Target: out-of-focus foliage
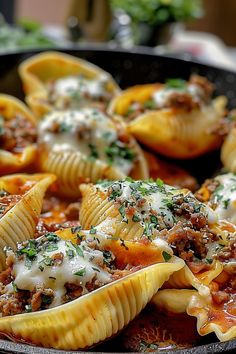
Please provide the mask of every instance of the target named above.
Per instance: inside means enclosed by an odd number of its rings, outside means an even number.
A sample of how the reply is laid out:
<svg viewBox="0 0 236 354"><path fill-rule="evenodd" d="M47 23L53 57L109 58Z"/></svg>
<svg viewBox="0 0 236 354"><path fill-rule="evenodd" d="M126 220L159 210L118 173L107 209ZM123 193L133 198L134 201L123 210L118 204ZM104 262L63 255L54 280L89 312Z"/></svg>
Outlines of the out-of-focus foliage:
<svg viewBox="0 0 236 354"><path fill-rule="evenodd" d="M131 18L133 22L145 22L151 25L160 25L169 22L188 21L188 20L201 17L203 14L202 0L111 0L112 7L115 9L119 8L126 12Z"/></svg>
<svg viewBox="0 0 236 354"><path fill-rule="evenodd" d="M53 41L43 34L42 30L41 25L36 22L32 21L25 20L21 21L20 25L16 27L17 26L12 26L8 25L2 17L0 17L0 52L10 50L14 50L28 48L34 48L53 47L57 44Z"/></svg>

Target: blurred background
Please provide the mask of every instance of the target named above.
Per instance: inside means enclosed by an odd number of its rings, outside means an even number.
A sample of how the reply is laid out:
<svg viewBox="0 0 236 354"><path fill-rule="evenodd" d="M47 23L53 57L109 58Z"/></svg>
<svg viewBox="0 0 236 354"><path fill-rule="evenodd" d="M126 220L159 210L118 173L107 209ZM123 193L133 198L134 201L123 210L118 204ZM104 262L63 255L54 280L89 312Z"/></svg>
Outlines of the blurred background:
<svg viewBox="0 0 236 354"><path fill-rule="evenodd" d="M86 0L0 0L0 53L30 48L58 48L81 45L90 42L94 43L105 42L112 47L119 46L129 49L137 45L151 47L157 54L165 54L180 57L189 57L218 66L236 70L236 0L230 0Z"/></svg>

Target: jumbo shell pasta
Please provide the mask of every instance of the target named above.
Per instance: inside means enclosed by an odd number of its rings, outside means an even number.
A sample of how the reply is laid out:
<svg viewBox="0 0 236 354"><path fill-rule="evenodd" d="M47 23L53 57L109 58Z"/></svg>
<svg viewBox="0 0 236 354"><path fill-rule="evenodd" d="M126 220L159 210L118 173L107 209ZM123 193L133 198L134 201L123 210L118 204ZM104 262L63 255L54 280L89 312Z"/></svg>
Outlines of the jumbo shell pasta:
<svg viewBox="0 0 236 354"><path fill-rule="evenodd" d="M104 87L105 92L107 92L108 96L113 96L119 92L119 87L110 75L98 67L84 60L65 54L57 52L48 52L40 54L28 59L21 64L19 68L19 73L22 79L24 85L24 89L27 95L26 100L34 113L40 118L44 115L52 110L54 106L54 102L50 102L49 95L49 89L48 84L53 81L81 76L89 81L102 79L101 85ZM94 87L91 87L92 95L96 94L94 91ZM62 104L62 109L64 105Z"/></svg>
<svg viewBox="0 0 236 354"><path fill-rule="evenodd" d="M0 226L0 269L2 270L5 265L5 258L4 247L9 246L16 250L16 243L24 240L28 240L34 236L35 230L41 210L45 192L52 182L55 181L55 176L48 174L42 174L28 175L20 174L18 175L13 175L5 176L0 178L0 189L2 192L3 196L0 200L1 209ZM6 211L3 211L2 206L7 205L6 202L1 202L5 195L7 197L12 195L21 197L19 199L13 200L13 204L8 205Z"/></svg>
<svg viewBox="0 0 236 354"><path fill-rule="evenodd" d="M198 205L199 211L202 207L202 212L209 216L209 222L213 224L216 220L213 211L195 199L189 191L185 189L179 189L165 184L161 181L154 182L150 181L136 181L129 178L125 180L113 182L102 182L95 185L81 185L82 200L80 216L81 225L87 230L92 226L100 225L101 229L108 230L113 235L129 239L138 239L144 236L154 238L154 234L163 229L170 229L176 224L178 220L174 215L171 206L179 196L185 197ZM150 225L151 229L147 229ZM142 200L141 205L139 200Z"/></svg>
<svg viewBox="0 0 236 354"><path fill-rule="evenodd" d="M0 331L6 336L15 340L46 347L69 350L82 349L93 345L114 335L133 319L142 309L156 292L161 285L168 277L170 273L176 270L176 266L170 263L166 264L161 263L151 266L125 278L117 281L98 290L93 293L55 309L51 309L44 312L19 315L0 319Z"/></svg>
<svg viewBox="0 0 236 354"><path fill-rule="evenodd" d="M210 85L202 78L193 76L188 83L183 82L180 87L170 86L167 81L166 85L151 84L143 85L132 87L126 90L114 99L110 106L110 113L123 117L128 123L131 133L142 143L157 152L169 157L185 159L199 156L220 146L222 139L216 129L224 115L226 102L226 98L222 96L210 101L210 95L211 89L206 89L207 93L204 94L204 85ZM209 95L209 100L204 101Z"/></svg>
<svg viewBox="0 0 236 354"><path fill-rule="evenodd" d="M209 295L209 284L222 273L223 265L217 258L219 251L228 247L228 235L234 235L234 226L228 223L217 221L217 217L211 209L200 203L190 194L185 191L156 182L142 181L133 181L129 179L125 181L105 182L94 185L81 185L82 201L80 216L81 225L86 229L93 227L114 237L119 237L125 240L151 240L153 244L158 246L162 245L169 254L168 247L171 247L175 255L186 261L186 266L179 271L172 275L164 287L177 289L194 287L200 294ZM191 216L187 216L189 211Z"/></svg>
<svg viewBox="0 0 236 354"><path fill-rule="evenodd" d="M214 332L220 341L225 341L230 340L235 338L236 334L236 318L235 313L232 309L232 312L228 312L228 309L224 309L220 306L213 303L211 297L207 297L201 296L197 293L192 297L187 309L188 314L197 318L197 327L199 334L204 335Z"/></svg>
<svg viewBox="0 0 236 354"><path fill-rule="evenodd" d="M39 127L39 156L38 167L41 171L53 173L58 177L58 183L61 194L74 197L79 195L79 185L82 183L95 182L101 179L115 180L123 178L129 174L135 178L147 178L148 174L148 169L146 161L141 149L132 136L128 134L126 128L122 122L111 119L100 111L88 108L78 111L53 112L44 118Z"/></svg>
<svg viewBox="0 0 236 354"><path fill-rule="evenodd" d="M215 177L215 178L207 180L196 193L197 198L206 203L214 209L218 216L222 220L226 220L236 225L236 178L234 173L227 173Z"/></svg>
<svg viewBox="0 0 236 354"><path fill-rule="evenodd" d="M33 162L36 154L36 121L34 117L27 107L19 100L12 96L1 94L0 97L0 112L1 116L0 123L0 175L16 172L25 168Z"/></svg>
<svg viewBox="0 0 236 354"><path fill-rule="evenodd" d="M114 281L80 297L68 303L60 305L56 307L45 310L32 313L27 313L4 317L0 319L0 332L6 336L12 339L46 347L50 347L69 350L81 349L89 347L114 335L132 320L142 309L161 286L169 277L174 272L181 268L184 263L174 257L170 262L156 263L154 259L149 261L156 264L147 265L147 261L143 256L142 250L139 249L137 254L140 261L139 266L143 263L146 267L140 270L139 269L120 279ZM63 241L54 234L49 234L44 236L55 244L54 240L63 247L68 247L68 241ZM15 278L15 286L18 286L20 280L24 279L24 275L21 271ZM116 245L113 251L122 253ZM147 248L147 246L141 245L138 247ZM21 252L22 248L18 248L18 253ZM96 268L92 267L95 272L99 270ZM101 248L106 250L106 245ZM37 259L31 261L36 263ZM64 276L61 270L61 277ZM133 247L130 242L129 247ZM113 243L110 239L109 244ZM42 250L40 247L39 254ZM34 242L42 242L38 240ZM30 267L34 267L32 263ZM81 273L81 277L85 275ZM33 277L31 281L35 281Z"/></svg>
<svg viewBox="0 0 236 354"><path fill-rule="evenodd" d="M214 340L214 333L220 341L236 339L236 287L235 274L236 220L235 216L236 180L234 174L236 133L234 111L227 116L226 96L213 98L213 85L206 78L192 74L189 80L169 79L163 84L158 83L134 86L122 91L110 75L103 70L83 60L59 52L48 52L36 55L24 61L19 68L27 103L33 113L18 100L6 95L0 95L0 177L0 214L0 334L13 341L48 348L67 350L86 350L115 336L124 329L118 339L121 351L145 351L194 347ZM195 195L190 192L197 189L197 180L179 166L155 154L156 152L171 158L192 159L219 148L225 138L220 155L225 169L231 172L206 181ZM179 164L195 171L202 168L198 160ZM4 175L15 171L34 174ZM151 150L143 151L135 139ZM174 340L185 331L182 341Z"/></svg>

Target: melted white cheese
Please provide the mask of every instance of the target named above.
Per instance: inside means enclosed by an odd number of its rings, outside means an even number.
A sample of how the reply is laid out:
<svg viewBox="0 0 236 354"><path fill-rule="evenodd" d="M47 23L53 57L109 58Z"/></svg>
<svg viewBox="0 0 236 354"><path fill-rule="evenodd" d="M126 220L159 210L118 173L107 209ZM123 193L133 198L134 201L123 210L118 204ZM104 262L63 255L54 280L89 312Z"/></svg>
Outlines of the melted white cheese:
<svg viewBox="0 0 236 354"><path fill-rule="evenodd" d="M168 102L171 96L175 93L186 93L195 101L199 102L199 101L203 94L203 92L199 86L192 84L188 84L190 85L186 85L186 87L177 89L165 87L154 92L152 96L153 99L157 106L157 108L161 108L167 105Z"/></svg>
<svg viewBox="0 0 236 354"><path fill-rule="evenodd" d="M158 222L162 228L171 228L182 218L175 216L170 206L173 202L173 197L180 194L191 197L191 202L194 202L199 209L207 218L209 224L216 223L217 217L213 210L204 204L199 202L192 194L192 193L186 190L180 190L174 187L165 184L160 188L155 188L156 184L154 183L142 181L140 185L135 192L135 184L140 183L139 181L130 182L126 180L127 181L116 182L112 184L112 193L119 193L119 196L115 200L119 202L120 206L126 203L135 208L135 214L140 220L139 222L145 227L146 221L150 221L150 215L159 216ZM142 194L142 190L149 190L153 185L156 190ZM107 187L99 184L97 186L107 192ZM145 199L144 203L138 204L141 198Z"/></svg>
<svg viewBox="0 0 236 354"><path fill-rule="evenodd" d="M55 81L53 87L53 99L55 100L58 98L63 97L68 98L74 100L81 100L86 99L84 95L88 95L86 97L94 100L98 100L100 98L108 99L110 95L107 89L107 84L109 81L109 74L102 74L93 79L89 79L82 76L70 76L64 77Z"/></svg>
<svg viewBox="0 0 236 354"><path fill-rule="evenodd" d="M217 205L215 211L220 219L223 220L227 220L235 224L236 224L236 177L233 173L229 173L219 176L218 176L214 179L221 183L220 184L220 185L212 196L211 201Z"/></svg>
<svg viewBox="0 0 236 354"><path fill-rule="evenodd" d="M69 249L75 250L72 244L63 240L61 240L56 243L58 249L51 252L43 251L39 251L36 258L28 269L25 264L25 260L17 260L14 264L12 273L15 277L14 284L20 289L25 290L34 291L37 286L41 286L44 288L51 288L54 292L55 297L50 307L59 306L63 301L63 297L66 293L65 283L69 283L81 286L83 288L82 295L87 293L86 284L95 280L95 279L104 284L111 282L111 274L104 270L101 266L103 263L103 252L99 250L94 250L85 246L87 244L83 241L80 246L83 250L83 257L74 251L74 257L69 258L67 253ZM58 253L62 253L64 257L62 263L63 264L49 266L45 265L43 261L46 257L50 257ZM81 275L76 275L77 272L81 272Z"/></svg>
<svg viewBox="0 0 236 354"><path fill-rule="evenodd" d="M47 115L39 124L39 142L47 145L54 151L79 151L85 158L92 157L93 148L98 155L97 159L108 162L108 158L106 154L106 150L109 146L111 144L118 141L117 129L113 121L99 110L90 108L85 108L78 111L74 110L62 111L55 111ZM133 162L129 160L119 157L114 157L113 165L120 169L125 175L129 174L133 166ZM63 127L58 131L54 132L52 128L56 125Z"/></svg>

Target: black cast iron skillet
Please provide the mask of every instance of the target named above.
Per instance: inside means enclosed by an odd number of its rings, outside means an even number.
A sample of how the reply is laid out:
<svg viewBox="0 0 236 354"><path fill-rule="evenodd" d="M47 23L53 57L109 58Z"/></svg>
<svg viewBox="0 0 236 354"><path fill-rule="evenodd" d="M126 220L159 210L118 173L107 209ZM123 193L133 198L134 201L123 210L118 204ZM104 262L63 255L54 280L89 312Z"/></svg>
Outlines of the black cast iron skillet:
<svg viewBox="0 0 236 354"><path fill-rule="evenodd" d="M169 78L179 78L188 79L191 73L197 73L206 77L215 84L215 95L226 95L228 98L228 108L236 108L236 73L191 61L162 56L156 56L152 50L145 48L133 49L128 52L124 50L116 49L103 45L83 45L75 48L66 48L61 51L86 59L110 72L122 88L138 84L157 82L162 82ZM37 49L30 51L22 51L4 55L0 55L0 92L10 94L23 99L24 95L22 89L20 79L17 72L18 65L27 58L39 52ZM219 153L218 151L193 160L178 162L196 176L200 182L212 176L220 166ZM163 351L167 354L175 353L188 354L225 353L236 353L236 340L232 340L227 342L202 345L189 349L181 350ZM46 349L10 342L6 340L0 340L0 353L24 353L29 354L33 353L46 354L66 354L69 352L50 349ZM94 351L101 351L120 352L119 340L115 339L107 343L94 349ZM216 341L215 336L213 340Z"/></svg>

